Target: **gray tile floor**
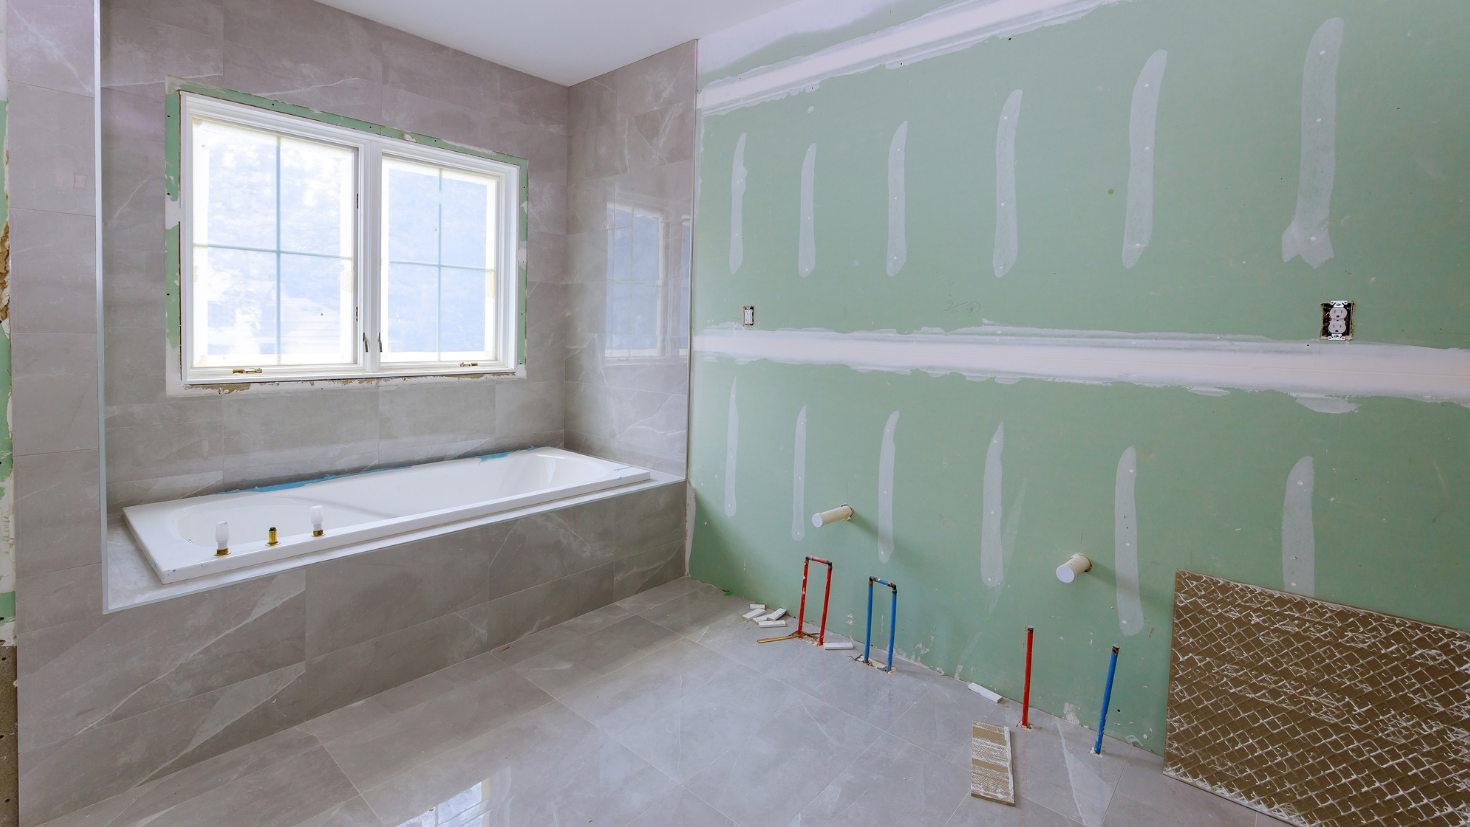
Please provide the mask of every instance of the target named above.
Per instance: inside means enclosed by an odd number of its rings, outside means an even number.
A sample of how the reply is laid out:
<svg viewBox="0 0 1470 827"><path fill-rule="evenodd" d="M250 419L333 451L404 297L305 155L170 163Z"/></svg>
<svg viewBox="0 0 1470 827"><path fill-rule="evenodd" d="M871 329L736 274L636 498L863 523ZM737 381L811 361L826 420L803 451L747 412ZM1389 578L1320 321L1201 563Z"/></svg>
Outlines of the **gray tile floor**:
<svg viewBox="0 0 1470 827"><path fill-rule="evenodd" d="M771 634L740 618L747 602L686 577L153 782L51 823L49 827L514 827L581 824L642 827L868 825L1038 827L1264 827L1280 823L1160 775L1161 759L1110 739L1101 757L1091 756L1089 732L1033 709L1033 730L1013 730L1020 805L1012 807L969 797L968 728L973 719L1015 725L1018 705L987 703L960 682L900 661L893 676L856 663L846 654L795 641L758 645L755 639Z"/></svg>

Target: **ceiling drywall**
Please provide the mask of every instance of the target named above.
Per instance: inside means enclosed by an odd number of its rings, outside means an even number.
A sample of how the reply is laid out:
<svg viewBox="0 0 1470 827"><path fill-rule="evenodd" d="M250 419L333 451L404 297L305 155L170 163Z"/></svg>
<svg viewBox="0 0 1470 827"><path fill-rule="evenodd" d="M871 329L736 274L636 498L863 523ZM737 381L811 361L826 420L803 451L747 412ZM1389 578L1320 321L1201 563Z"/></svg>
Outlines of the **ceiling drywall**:
<svg viewBox="0 0 1470 827"><path fill-rule="evenodd" d="M565 85L576 84L692 39L703 37L791 3L793 0L535 0L518 2L463 0L323 0L326 4L512 68Z"/></svg>

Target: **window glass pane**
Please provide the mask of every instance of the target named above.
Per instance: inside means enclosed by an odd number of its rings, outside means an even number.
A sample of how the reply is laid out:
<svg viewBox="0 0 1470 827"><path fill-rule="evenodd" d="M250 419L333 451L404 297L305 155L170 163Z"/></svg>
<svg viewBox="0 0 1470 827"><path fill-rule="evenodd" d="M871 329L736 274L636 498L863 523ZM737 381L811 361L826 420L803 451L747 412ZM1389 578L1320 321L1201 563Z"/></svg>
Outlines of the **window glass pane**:
<svg viewBox="0 0 1470 827"><path fill-rule="evenodd" d="M496 181L489 179L467 180L468 176L454 176L443 179L443 204L442 211L443 233L442 262L446 265L483 268L493 267L488 242L493 225L491 212L496 198Z"/></svg>
<svg viewBox="0 0 1470 827"><path fill-rule="evenodd" d="M384 345L383 362L476 361L495 357L495 305L497 285L499 178L387 158L383 161L384 260L382 273Z"/></svg>
<svg viewBox="0 0 1470 827"><path fill-rule="evenodd" d="M204 364L231 366L276 363L276 262L274 253L221 249L214 250L202 249L195 252L194 264L197 275L195 303L204 307L205 324L195 326L204 328L206 351L198 356L209 357Z"/></svg>
<svg viewBox="0 0 1470 827"><path fill-rule="evenodd" d="M352 272L349 264L337 258L283 254L281 258L280 298L282 322L281 329L282 364L304 364L342 362L352 359L352 353L343 351L352 345Z"/></svg>
<svg viewBox="0 0 1470 827"><path fill-rule="evenodd" d="M395 353L419 359L437 358L438 268L432 265L396 263L384 271L386 290L384 314L385 353Z"/></svg>
<svg viewBox="0 0 1470 827"><path fill-rule="evenodd" d="M281 233L283 250L350 258L355 239L353 202L355 194L354 153L313 143L283 138L281 142Z"/></svg>
<svg viewBox="0 0 1470 827"><path fill-rule="evenodd" d="M438 264L439 246L439 220L438 169L399 162L385 162L385 208L383 212L388 259L394 261Z"/></svg>
<svg viewBox="0 0 1470 827"><path fill-rule="evenodd" d="M441 350L450 353L482 353L489 349L490 343L486 342L487 314L490 309L486 297L493 294L492 286L487 284L487 272L482 269L454 268L446 267L441 270L440 341Z"/></svg>
<svg viewBox="0 0 1470 827"><path fill-rule="evenodd" d="M256 367L307 364L341 365L355 362L356 317L356 151L196 117L193 121L190 176L191 340L194 367Z"/></svg>
<svg viewBox="0 0 1470 827"><path fill-rule="evenodd" d="M277 138L273 135L226 125L204 122L196 129L195 166L206 174L196 177L196 185L203 184L204 191L195 190L200 215L194 230L194 243L254 248L274 248L276 237L276 156Z"/></svg>

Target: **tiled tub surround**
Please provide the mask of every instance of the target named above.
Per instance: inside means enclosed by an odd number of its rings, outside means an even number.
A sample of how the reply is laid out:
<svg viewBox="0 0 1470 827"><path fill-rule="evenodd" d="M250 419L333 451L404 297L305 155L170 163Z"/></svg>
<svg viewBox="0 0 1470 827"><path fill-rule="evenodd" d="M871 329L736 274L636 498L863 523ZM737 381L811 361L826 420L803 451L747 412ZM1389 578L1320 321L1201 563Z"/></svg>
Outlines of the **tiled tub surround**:
<svg viewBox="0 0 1470 827"><path fill-rule="evenodd" d="M567 89L307 0L188 0L183 5L145 0L102 0L102 154L107 504L110 512L128 505L299 479L538 446L562 446L566 300ZM460 379L408 382L291 384L206 397L168 397L165 392L166 341L164 87L168 75L529 159L527 363L525 379Z"/></svg>
<svg viewBox="0 0 1470 827"><path fill-rule="evenodd" d="M323 562L108 614L94 601L102 586L85 568L38 579L25 594L19 683L22 824L38 824L476 656L523 636L568 620L681 576L685 568L684 482L676 479L551 510Z"/></svg>
<svg viewBox="0 0 1470 827"><path fill-rule="evenodd" d="M571 140L568 177L569 311L566 369L566 448L682 475L685 467L688 376L688 296L690 249L684 237L684 224L693 218L696 43L691 42L571 87L569 121ZM652 266L662 286L659 309L664 321L657 355L619 353L609 305L633 300L628 282L647 283ZM662 256L658 262L645 264L628 254L635 212L657 217L662 226Z"/></svg>
<svg viewBox="0 0 1470 827"><path fill-rule="evenodd" d="M124 509L124 520L159 580L168 584L332 550L365 551L386 539L400 541L405 535L426 531L442 532L455 525L506 512L536 508L589 493L619 489L653 479L649 470L553 448L539 448L502 454L443 461L322 480L134 506Z"/></svg>
<svg viewBox="0 0 1470 827"><path fill-rule="evenodd" d="M1030 731L1012 728L1018 800L1014 807L969 796L969 737L972 720L1016 727L1020 706L988 702L959 682L900 659L892 676L850 661L851 652L824 651L804 642L756 643L769 633L738 617L746 602L684 577L301 724L55 821L46 827L474 827L488 824L524 827L577 824L599 827L699 827L843 825L847 827L1280 827L1282 823L1161 775L1161 758L1109 738L1100 757L1091 755L1093 732L1033 709Z"/></svg>
<svg viewBox="0 0 1470 827"><path fill-rule="evenodd" d="M568 510L600 500L641 494L648 490L683 482L671 475L652 472L652 479L611 490L600 491L564 498L552 503L532 505L344 547L332 548L237 569L169 583L161 583L134 535L120 515L113 515L108 525L106 613L212 589L247 580L279 574L299 567L369 552L433 539L441 535L470 530L496 523L512 522L548 511ZM664 519L675 519L648 515L654 526ZM661 502L672 502L674 494L661 494ZM629 543L638 541L628 535Z"/></svg>

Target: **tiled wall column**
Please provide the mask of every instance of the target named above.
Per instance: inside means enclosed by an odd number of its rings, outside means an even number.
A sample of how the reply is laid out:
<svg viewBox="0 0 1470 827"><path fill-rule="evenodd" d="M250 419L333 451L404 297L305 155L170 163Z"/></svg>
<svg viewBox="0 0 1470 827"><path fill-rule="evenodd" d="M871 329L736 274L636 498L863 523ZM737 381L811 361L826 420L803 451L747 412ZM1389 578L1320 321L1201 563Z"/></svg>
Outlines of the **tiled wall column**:
<svg viewBox="0 0 1470 827"><path fill-rule="evenodd" d="M92 0L10 0L6 19L9 91L6 182L10 227L10 325L12 341L12 405L19 654L21 674L25 672L33 630L47 618L50 595L70 593L69 610L100 614L101 533L97 379L93 42L94 16ZM38 699L22 684L18 700L22 743L26 740L27 709ZM22 776L37 757L22 750L19 766Z"/></svg>
<svg viewBox="0 0 1470 827"><path fill-rule="evenodd" d="M572 87L569 112L568 237L571 302L567 336L565 440L569 449L628 462L682 476L685 472L688 372L688 296L690 249L686 234L693 212L696 43L692 41ZM647 257L637 216L656 216L662 225L662 252L657 294L648 288ZM617 327L647 329L632 319L661 315L657 352L642 341L633 348Z"/></svg>

